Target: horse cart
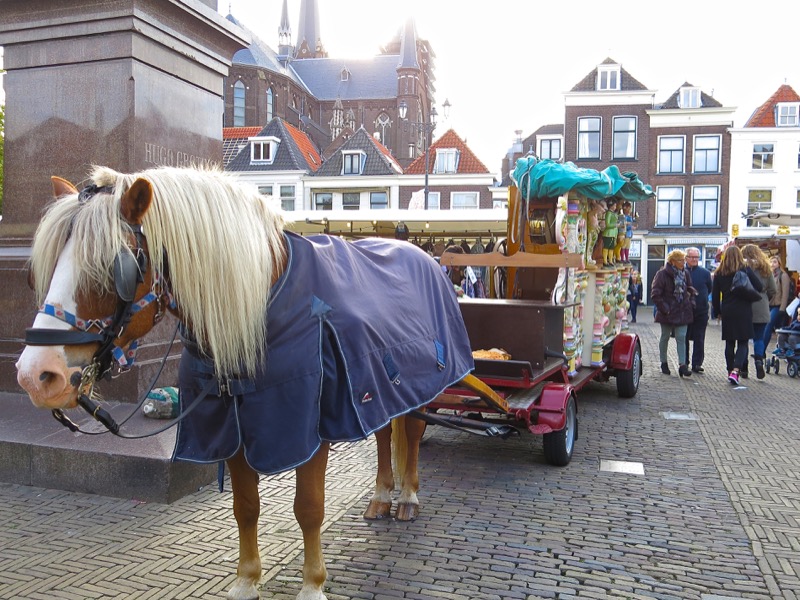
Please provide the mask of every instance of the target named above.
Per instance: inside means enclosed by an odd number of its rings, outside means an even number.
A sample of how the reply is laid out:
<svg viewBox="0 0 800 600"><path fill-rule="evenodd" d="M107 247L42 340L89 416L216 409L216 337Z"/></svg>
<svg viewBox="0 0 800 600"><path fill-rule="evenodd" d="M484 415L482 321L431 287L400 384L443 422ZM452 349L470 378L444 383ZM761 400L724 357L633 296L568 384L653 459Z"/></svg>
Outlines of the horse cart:
<svg viewBox="0 0 800 600"><path fill-rule="evenodd" d="M639 337L628 328L626 299L631 270L630 262L602 263L597 245L606 201L643 201L654 195L633 173L622 174L613 166L603 172L529 158L519 160L513 176L517 185L509 187L509 213L506 252L481 255L442 254L441 265L483 267L501 272L488 299L460 299L459 304L473 349L495 349L475 352L474 379L447 389L428 406L425 422L503 438L523 430L543 437L543 450L548 463L562 467L570 462L578 434L578 392L591 381L607 381L614 376L619 397L628 398L637 394L642 370L642 355Z"/></svg>

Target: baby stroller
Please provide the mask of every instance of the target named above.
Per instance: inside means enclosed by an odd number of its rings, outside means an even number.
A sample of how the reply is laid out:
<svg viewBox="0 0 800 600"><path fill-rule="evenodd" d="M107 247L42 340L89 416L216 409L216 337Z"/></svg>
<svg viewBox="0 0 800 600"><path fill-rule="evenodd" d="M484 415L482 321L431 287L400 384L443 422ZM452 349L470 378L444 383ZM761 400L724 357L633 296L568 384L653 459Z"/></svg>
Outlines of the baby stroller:
<svg viewBox="0 0 800 600"><path fill-rule="evenodd" d="M792 378L798 377L800 373L800 344L796 344L794 348L789 348L785 350L777 349L773 352L773 355L765 361L765 370L768 374L772 370L777 375L780 371L780 364L781 360L786 361L786 373ZM797 331L778 329L776 333L796 334Z"/></svg>

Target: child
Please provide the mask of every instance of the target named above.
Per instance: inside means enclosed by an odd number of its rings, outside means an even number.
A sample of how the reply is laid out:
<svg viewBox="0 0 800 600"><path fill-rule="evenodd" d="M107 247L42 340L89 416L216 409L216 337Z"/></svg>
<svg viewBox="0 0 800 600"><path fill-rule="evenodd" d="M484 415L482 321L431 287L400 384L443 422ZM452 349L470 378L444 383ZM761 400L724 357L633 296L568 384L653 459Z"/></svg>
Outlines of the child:
<svg viewBox="0 0 800 600"><path fill-rule="evenodd" d="M800 310L797 310L790 324L778 330L777 347L772 353L779 357L793 357L800 342L800 321L797 319L800 314Z"/></svg>
<svg viewBox="0 0 800 600"><path fill-rule="evenodd" d="M618 230L618 216L616 212L617 206L616 200L612 198L607 200L607 211L605 215L605 226L602 233L603 241L603 262L605 267L612 267L615 265L614 260L614 250L616 245Z"/></svg>
<svg viewBox="0 0 800 600"><path fill-rule="evenodd" d="M633 226L634 218L632 214L632 204L630 201L626 201L623 205L622 212L622 220L624 224L624 227L620 227L620 235L622 235L624 230L624 237L620 254L621 261L625 264L630 264L629 255L633 233Z"/></svg>

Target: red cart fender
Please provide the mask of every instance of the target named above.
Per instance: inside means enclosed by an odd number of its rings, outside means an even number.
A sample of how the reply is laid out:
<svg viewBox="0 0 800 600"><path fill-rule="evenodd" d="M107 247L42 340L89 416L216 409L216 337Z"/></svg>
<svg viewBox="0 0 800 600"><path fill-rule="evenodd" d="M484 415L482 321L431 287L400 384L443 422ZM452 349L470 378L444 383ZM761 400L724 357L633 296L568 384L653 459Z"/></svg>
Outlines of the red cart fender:
<svg viewBox="0 0 800 600"><path fill-rule="evenodd" d="M610 366L615 369L624 370L632 369L635 350L639 341L638 335L633 333L619 333L612 344L612 348Z"/></svg>
<svg viewBox="0 0 800 600"><path fill-rule="evenodd" d="M540 397L540 401L536 404L535 408L538 412L537 426L547 425L552 431L558 431L564 429L566 422L566 407L570 398L573 394L573 389L572 385L563 383L551 383L545 385Z"/></svg>

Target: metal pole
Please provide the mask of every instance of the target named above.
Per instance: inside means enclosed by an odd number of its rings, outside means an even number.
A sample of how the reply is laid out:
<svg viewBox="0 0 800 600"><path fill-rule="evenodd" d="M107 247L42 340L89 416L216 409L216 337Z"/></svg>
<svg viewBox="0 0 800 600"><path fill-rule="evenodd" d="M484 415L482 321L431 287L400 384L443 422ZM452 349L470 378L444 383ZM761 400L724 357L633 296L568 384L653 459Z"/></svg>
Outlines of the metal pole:
<svg viewBox="0 0 800 600"><path fill-rule="evenodd" d="M429 131L427 127L425 127L425 169L424 192L424 210L428 211L429 203L429 150L430 146L429 137Z"/></svg>

